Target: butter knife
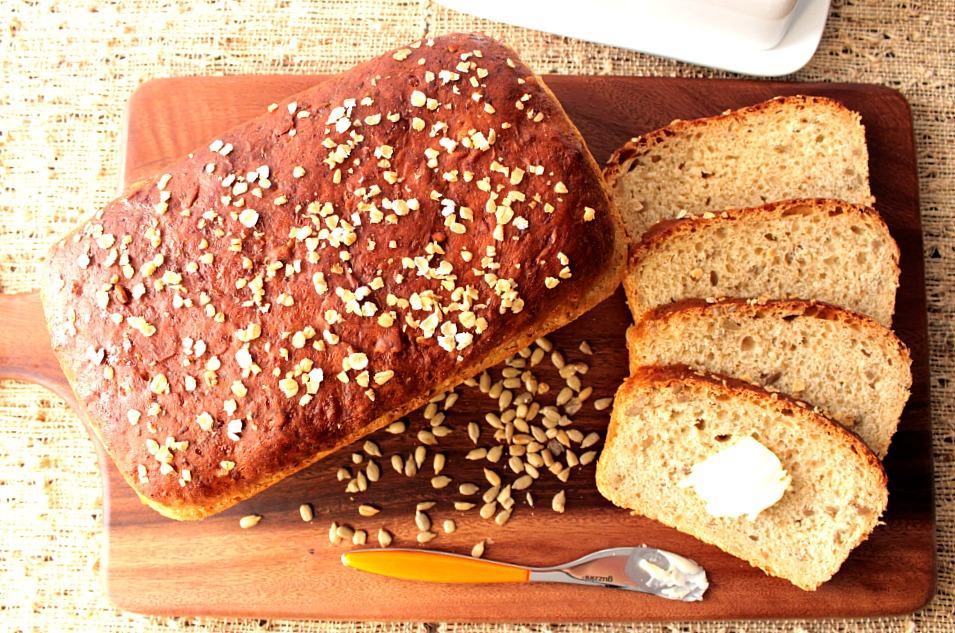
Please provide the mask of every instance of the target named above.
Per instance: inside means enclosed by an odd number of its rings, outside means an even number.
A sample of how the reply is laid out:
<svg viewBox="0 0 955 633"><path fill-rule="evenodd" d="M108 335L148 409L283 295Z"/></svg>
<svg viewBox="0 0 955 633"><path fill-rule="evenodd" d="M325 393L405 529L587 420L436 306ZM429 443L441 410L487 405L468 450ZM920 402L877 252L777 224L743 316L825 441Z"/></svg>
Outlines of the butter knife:
<svg viewBox="0 0 955 633"><path fill-rule="evenodd" d="M621 589L648 593L669 599L689 602L701 600L709 585L704 569L696 562L668 551L645 546L604 549L588 554L566 564L549 567L528 567L433 550L411 549L363 549L346 552L342 556L342 563L349 568L405 580L451 583L563 583Z"/></svg>

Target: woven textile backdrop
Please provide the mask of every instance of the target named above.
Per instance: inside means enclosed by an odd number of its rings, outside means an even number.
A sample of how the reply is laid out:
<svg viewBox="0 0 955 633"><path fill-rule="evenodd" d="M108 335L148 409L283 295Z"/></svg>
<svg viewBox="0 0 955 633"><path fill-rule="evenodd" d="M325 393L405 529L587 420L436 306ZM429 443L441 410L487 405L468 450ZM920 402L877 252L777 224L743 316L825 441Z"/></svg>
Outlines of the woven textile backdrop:
<svg viewBox="0 0 955 633"><path fill-rule="evenodd" d="M49 244L83 214L106 203L118 190L119 137L126 100L137 86L150 78L181 75L256 73L329 73L423 36L461 30L480 30L511 44L534 69L544 73L710 76L710 71L616 49L487 22L449 11L424 0L368 1L247 0L243 2L179 2L132 0L66 2L3 0L0 7L0 293L24 292L35 287L38 264ZM928 608L910 617L860 621L647 625L655 631L955 631L955 339L955 15L955 2L836 2L819 53L794 79L876 82L900 89L912 103L918 149L929 305L939 561L938 594ZM0 630L101 631L210 631L417 630L425 626L277 621L150 618L117 612L105 599L98 575L102 528L102 500L95 454L77 419L60 400L38 387L3 381L0 385ZM593 632L628 628L578 624L558 629ZM437 625L441 631L470 631L485 627ZM499 627L514 632L530 627Z"/></svg>

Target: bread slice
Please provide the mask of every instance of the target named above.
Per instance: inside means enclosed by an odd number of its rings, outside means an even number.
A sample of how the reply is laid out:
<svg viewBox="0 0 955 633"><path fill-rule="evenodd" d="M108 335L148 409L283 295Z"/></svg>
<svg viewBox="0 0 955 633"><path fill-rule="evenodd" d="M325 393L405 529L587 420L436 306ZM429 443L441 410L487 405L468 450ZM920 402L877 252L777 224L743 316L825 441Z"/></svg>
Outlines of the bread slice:
<svg viewBox="0 0 955 633"><path fill-rule="evenodd" d="M681 121L631 140L612 155L604 171L632 239L637 239L657 221L674 217L682 210L693 213L736 207L757 206L773 200L796 198L834 198L870 206L874 201L868 183L868 154L860 116L837 102L823 97L795 96L776 99L709 118Z"/></svg>
<svg viewBox="0 0 955 633"><path fill-rule="evenodd" d="M804 589L813 590L834 575L851 551L871 533L887 504L886 476L878 459L855 435L793 400L736 380L697 374L684 367L642 367L618 389L605 445L598 464L596 478L599 492L615 504L692 535ZM697 464L744 437L753 437L776 455L791 478L790 487L779 501L754 518L713 518L694 489L677 486Z"/></svg>
<svg viewBox="0 0 955 633"><path fill-rule="evenodd" d="M687 364L694 369L726 375L799 398L857 434L880 458L885 456L908 396L912 380L908 348L891 331L870 318L827 304L797 300L777 300L759 304L733 299L710 304L694 299L654 309L626 334L632 372L645 365Z"/></svg>
<svg viewBox="0 0 955 633"><path fill-rule="evenodd" d="M637 323L649 309L687 298L710 299L726 297L749 298L798 298L819 300L870 316L884 325L890 326L899 276L899 250L876 210L833 200L791 200L745 209L727 210L719 214L659 223L632 249L631 260L624 283L630 307Z"/></svg>

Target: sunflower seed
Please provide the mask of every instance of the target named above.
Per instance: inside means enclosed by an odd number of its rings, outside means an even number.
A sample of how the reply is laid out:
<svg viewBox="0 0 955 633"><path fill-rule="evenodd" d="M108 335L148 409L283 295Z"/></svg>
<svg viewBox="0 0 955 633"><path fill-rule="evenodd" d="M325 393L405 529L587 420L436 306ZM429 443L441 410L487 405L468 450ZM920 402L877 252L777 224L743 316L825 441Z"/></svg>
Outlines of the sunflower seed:
<svg viewBox="0 0 955 633"><path fill-rule="evenodd" d="M578 429L570 429L566 431L570 440L575 443L581 443L584 437L582 432Z"/></svg>
<svg viewBox="0 0 955 633"><path fill-rule="evenodd" d="M593 353L592 349L589 343L585 340L579 344L579 350L586 355L592 355Z"/></svg>
<svg viewBox="0 0 955 633"><path fill-rule="evenodd" d="M351 478L351 472L346 468L339 468L336 473L336 477L339 482L347 480Z"/></svg>
<svg viewBox="0 0 955 633"><path fill-rule="evenodd" d="M336 535L339 539L346 540L351 540L353 537L355 532L354 529L349 526L345 525L339 525L336 529Z"/></svg>
<svg viewBox="0 0 955 633"><path fill-rule="evenodd" d="M520 457L524 456L527 452L527 445L517 444L512 444L508 446L508 454L512 457Z"/></svg>
<svg viewBox="0 0 955 633"><path fill-rule="evenodd" d="M473 388L478 386L478 381L473 377L465 380L463 384L469 387Z"/></svg>
<svg viewBox="0 0 955 633"><path fill-rule="evenodd" d="M425 408L423 412L423 416L425 420L430 420L437 414L438 410L438 405L434 402L430 402Z"/></svg>
<svg viewBox="0 0 955 633"><path fill-rule="evenodd" d="M310 522L313 520L314 516L313 508L311 504L305 503L300 505L299 510L301 518L304 522Z"/></svg>
<svg viewBox="0 0 955 633"><path fill-rule="evenodd" d="M428 531L423 531L418 533L416 539L418 543L422 544L427 543L431 541L438 536L436 533Z"/></svg>
<svg viewBox="0 0 955 633"><path fill-rule="evenodd" d="M531 367L537 366L542 361L545 356L546 352L541 348L536 348L532 353L529 359Z"/></svg>
<svg viewBox="0 0 955 633"><path fill-rule="evenodd" d="M593 392L593 388L590 386L584 388L579 392L577 397L579 401L584 402L591 396Z"/></svg>
<svg viewBox="0 0 955 633"><path fill-rule="evenodd" d="M514 481L512 485L514 490L523 490L531 486L533 482L533 479L530 475L526 474L519 477Z"/></svg>
<svg viewBox="0 0 955 633"><path fill-rule="evenodd" d="M566 498L565 491L561 490L553 497L551 505L552 506L552 510L558 513L563 513L565 510L565 504Z"/></svg>
<svg viewBox="0 0 955 633"><path fill-rule="evenodd" d="M364 461L364 457L362 454L358 453L353 453L352 452L351 457L352 462L356 465L360 464Z"/></svg>
<svg viewBox="0 0 955 633"><path fill-rule="evenodd" d="M492 427L496 429L503 429L503 424L501 419L496 413L490 412L485 415L485 419L488 424Z"/></svg>
<svg viewBox="0 0 955 633"><path fill-rule="evenodd" d="M427 449L423 446L419 446L415 448L414 455L414 459L416 467L420 469L424 462L427 455Z"/></svg>
<svg viewBox="0 0 955 633"><path fill-rule="evenodd" d="M417 472L417 467L414 460L414 456L410 455L406 460L404 464L404 472L405 476L409 477L413 477Z"/></svg>
<svg viewBox="0 0 955 633"><path fill-rule="evenodd" d="M497 498L500 491L500 486L493 486L486 490L482 496L483 502L488 503Z"/></svg>
<svg viewBox="0 0 955 633"><path fill-rule="evenodd" d="M356 477L357 487L360 492L365 492L368 487L368 481L366 476L363 472L359 472Z"/></svg>
<svg viewBox="0 0 955 633"><path fill-rule="evenodd" d="M491 376L485 371L480 376L478 385L479 389L482 393L488 393L491 386Z"/></svg>
<svg viewBox="0 0 955 633"><path fill-rule="evenodd" d="M573 396L573 390L569 387L564 387L558 394L556 400L556 404L559 406L564 406L570 401ZM420 440L420 433L419 438Z"/></svg>
<svg viewBox="0 0 955 633"><path fill-rule="evenodd" d="M442 489L446 487L450 484L452 480L450 477L443 475L432 477L431 484L434 489Z"/></svg>
<svg viewBox="0 0 955 633"><path fill-rule="evenodd" d="M446 397L446 393L444 392L439 392L441 393L436 393L429 401L429 403L437 403L444 399Z"/></svg>
<svg viewBox="0 0 955 633"><path fill-rule="evenodd" d="M479 490L478 486L472 483L461 483L458 488L459 493L466 496L470 496L474 494Z"/></svg>
<svg viewBox="0 0 955 633"><path fill-rule="evenodd" d="M405 422L400 420L392 423L387 427L386 426L386 431L391 434L399 434L404 433L407 427Z"/></svg>
<svg viewBox="0 0 955 633"><path fill-rule="evenodd" d="M363 445L363 449L366 454L373 457L381 457L380 449L376 443L370 440L366 440Z"/></svg>
<svg viewBox="0 0 955 633"><path fill-rule="evenodd" d="M445 519L442 525L443 531L447 534L453 533L456 529L456 524L454 520L450 519Z"/></svg>
<svg viewBox="0 0 955 633"><path fill-rule="evenodd" d="M415 523L420 532L426 532L430 530L432 524L429 516L423 511L417 510L415 514Z"/></svg>
<svg viewBox="0 0 955 633"><path fill-rule="evenodd" d="M483 505L480 510L479 513L482 519L488 519L494 515L496 511L497 503L493 501Z"/></svg>
<svg viewBox="0 0 955 633"><path fill-rule="evenodd" d="M371 517L377 515L380 511L380 509L374 506L367 504L361 504L358 509L358 514L363 517Z"/></svg>
<svg viewBox="0 0 955 633"><path fill-rule="evenodd" d="M511 515L511 509L505 509L498 513L495 517L495 523L499 526L504 526L508 521Z"/></svg>
<svg viewBox="0 0 955 633"><path fill-rule="evenodd" d="M390 460L393 469L400 474L403 472L403 468L404 466L403 461L400 455L395 454L391 456Z"/></svg>
<svg viewBox="0 0 955 633"><path fill-rule="evenodd" d="M512 456L508 461L508 466L515 474L519 474L523 472L524 468L524 464L522 460L517 456Z"/></svg>
<svg viewBox="0 0 955 633"><path fill-rule="evenodd" d="M433 431L434 427L441 426L446 418L445 414L438 412L430 421L430 425Z"/></svg>
<svg viewBox="0 0 955 633"><path fill-rule="evenodd" d="M446 458L444 454L440 453L435 453L433 460L433 468L435 475L439 475L444 468L446 463Z"/></svg>
<svg viewBox="0 0 955 633"><path fill-rule="evenodd" d="M379 528L377 536L377 540L380 547L385 548L389 547L391 545L393 538L390 532L383 528Z"/></svg>
<svg viewBox="0 0 955 633"><path fill-rule="evenodd" d="M459 394L455 392L451 392L446 398L443 406L444 410L448 410L456 403L459 398Z"/></svg>
<svg viewBox="0 0 955 633"><path fill-rule="evenodd" d="M380 468L376 462L370 460L366 466L366 475L367 479L371 482L377 482L380 478Z"/></svg>
<svg viewBox="0 0 955 633"><path fill-rule="evenodd" d="M513 367L505 367L502 371L502 376L507 379L512 378L518 377L521 373L520 369Z"/></svg>
<svg viewBox="0 0 955 633"><path fill-rule="evenodd" d="M590 464L595 459L597 455L597 451L587 451L581 455L579 460L581 465L585 466Z"/></svg>
<svg viewBox="0 0 955 633"><path fill-rule="evenodd" d="M589 448L598 442L600 438L599 434L595 432L591 432L585 437L583 439L580 444L580 448L583 449Z"/></svg>
<svg viewBox="0 0 955 633"><path fill-rule="evenodd" d="M460 511L465 511L475 508L476 504L469 502L459 501L455 501L454 506L455 510Z"/></svg>
<svg viewBox="0 0 955 633"><path fill-rule="evenodd" d="M583 406L583 404L577 397L573 397L565 406L565 412L569 415L576 415L580 411Z"/></svg>
<svg viewBox="0 0 955 633"><path fill-rule="evenodd" d="M498 502L503 504L505 501L511 498L511 486L510 484L501 489L496 498Z"/></svg>
<svg viewBox="0 0 955 633"><path fill-rule="evenodd" d="M436 505L436 501L425 501L417 503L416 507L416 511L424 512L431 509Z"/></svg>
<svg viewBox="0 0 955 633"><path fill-rule="evenodd" d="M261 520L263 516L256 514L252 514L244 516L240 519L239 524L240 528L244 529L248 529L253 527L257 525Z"/></svg>
<svg viewBox="0 0 955 633"><path fill-rule="evenodd" d="M353 479L348 482L344 491L348 494L353 494L359 492L357 480Z"/></svg>
<svg viewBox="0 0 955 633"><path fill-rule="evenodd" d="M512 378L507 378L503 380L503 384L506 389L517 389L522 386L522 382L520 378L516 376Z"/></svg>
<svg viewBox="0 0 955 633"><path fill-rule="evenodd" d="M360 529L356 530L352 538L352 543L355 545L365 545L367 540L367 531Z"/></svg>
<svg viewBox="0 0 955 633"><path fill-rule="evenodd" d="M561 472L557 473L556 477L562 482L566 483L569 479L571 472L570 466L562 470Z"/></svg>
<svg viewBox="0 0 955 633"><path fill-rule="evenodd" d="M487 394L490 398L495 399L499 399L504 388L502 382L495 382L491 387Z"/></svg>
<svg viewBox="0 0 955 633"><path fill-rule="evenodd" d="M553 346L549 339L541 337L535 340L535 344L546 352L552 352Z"/></svg>
<svg viewBox="0 0 955 633"><path fill-rule="evenodd" d="M525 473L532 478L536 480L539 476L539 472L537 467L530 463L525 463ZM534 455L534 457L541 458L537 455Z"/></svg>
<svg viewBox="0 0 955 633"><path fill-rule="evenodd" d="M559 370L558 375L566 381L573 377L577 372L577 366L574 364L567 364Z"/></svg>
<svg viewBox="0 0 955 633"><path fill-rule="evenodd" d="M551 362L555 368L559 370L563 368L567 364L562 354L559 351L555 350L551 354Z"/></svg>
<svg viewBox="0 0 955 633"><path fill-rule="evenodd" d="M475 422L470 422L468 425L468 435L473 444L477 444L480 437L480 426Z"/></svg>
<svg viewBox="0 0 955 633"><path fill-rule="evenodd" d="M541 445L537 445L538 450L530 451L531 445L528 445L528 452L525 458L525 472L531 472L529 467L536 468L543 465L543 459L539 451Z"/></svg>
<svg viewBox="0 0 955 633"><path fill-rule="evenodd" d="M567 450L565 453L565 456L568 467L574 467L579 465L579 459L575 453L571 450Z"/></svg>
<svg viewBox="0 0 955 633"><path fill-rule="evenodd" d="M483 540L473 546L470 555L475 558L480 558L483 556L485 549L485 541Z"/></svg>
<svg viewBox="0 0 955 633"><path fill-rule="evenodd" d="M432 432L425 429L423 429L418 432L417 437L418 441L426 445L432 446L437 444L437 440Z"/></svg>
<svg viewBox="0 0 955 633"><path fill-rule="evenodd" d="M501 479L499 475L493 471L485 467L484 472L485 479L493 486L500 486L501 482Z"/></svg>
<svg viewBox="0 0 955 633"><path fill-rule="evenodd" d="M498 399L498 409L502 411L508 408L513 401L513 392L509 390L503 390Z"/></svg>
<svg viewBox="0 0 955 633"><path fill-rule="evenodd" d="M500 459L503 454L503 446L497 445L487 451L487 460L493 463L497 463Z"/></svg>
<svg viewBox="0 0 955 633"><path fill-rule="evenodd" d="M328 534L328 539L331 544L335 544L338 542L339 538L337 533L338 527L337 523L333 521L330 526Z"/></svg>
<svg viewBox="0 0 955 633"><path fill-rule="evenodd" d="M601 398L594 401L594 409L598 411L602 411L606 409L612 405L613 401L613 397L608 397L604 398Z"/></svg>
<svg viewBox="0 0 955 633"><path fill-rule="evenodd" d="M450 427L440 425L432 428L432 432L435 437L440 438L446 437L448 435L453 431Z"/></svg>
<svg viewBox="0 0 955 633"><path fill-rule="evenodd" d="M484 447L472 449L466 454L466 459L473 461L483 459L487 456L488 452Z"/></svg>

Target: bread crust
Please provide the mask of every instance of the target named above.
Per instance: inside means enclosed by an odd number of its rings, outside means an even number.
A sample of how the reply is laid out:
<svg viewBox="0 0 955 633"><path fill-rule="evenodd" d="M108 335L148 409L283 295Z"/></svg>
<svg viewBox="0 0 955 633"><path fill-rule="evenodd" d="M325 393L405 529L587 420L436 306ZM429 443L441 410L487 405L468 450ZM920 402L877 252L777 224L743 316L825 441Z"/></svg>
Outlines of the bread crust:
<svg viewBox="0 0 955 633"><path fill-rule="evenodd" d="M97 437L142 501L172 519L197 519L223 510L417 408L436 394L499 362L542 335L572 321L611 294L620 281L626 258L626 239L619 213L582 138L551 93L511 50L481 35L453 34L398 49L280 102L268 113L226 133L161 174L138 183L54 247L41 293L55 352ZM197 425L203 411L215 419L208 430ZM497 209L510 205L513 218L486 203L494 192ZM312 381L307 367L323 369L324 379ZM413 307L430 292L431 309ZM440 329L449 323L470 342ZM396 312L389 326L377 319L388 311ZM425 326L430 314L438 314L434 331ZM242 421L239 432L230 432L230 420ZM191 378L199 384L193 391L182 386ZM487 176L487 191L477 186Z"/></svg>
<svg viewBox="0 0 955 633"><path fill-rule="evenodd" d="M813 427L847 449L847 454L858 460L861 467L869 476L881 499L880 515L884 511L888 501L887 477L879 459L857 436L824 416L815 412L804 403L787 395L768 392L761 388L739 380L723 376L698 372L681 365L641 367L622 384L615 395L613 411L604 446L610 447L616 439L628 401L642 388L655 389L688 385L706 392L745 399L758 406L771 408L783 415L792 415L802 424ZM681 525L665 513L656 512L652 504L637 508L629 508L619 503L614 497L612 484L608 479L607 448L605 448L598 461L596 476L598 491L615 504L691 535L700 540L722 548L721 543L700 526ZM805 582L784 575L770 563L746 557L740 552L731 552L767 573L784 578L805 590L815 590L832 575L816 582ZM847 546L847 553L868 538L877 523L873 520L872 527Z"/></svg>

